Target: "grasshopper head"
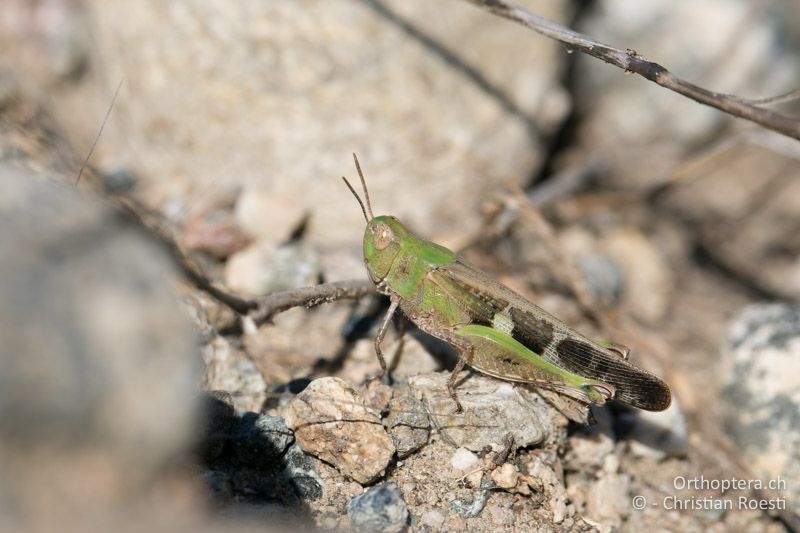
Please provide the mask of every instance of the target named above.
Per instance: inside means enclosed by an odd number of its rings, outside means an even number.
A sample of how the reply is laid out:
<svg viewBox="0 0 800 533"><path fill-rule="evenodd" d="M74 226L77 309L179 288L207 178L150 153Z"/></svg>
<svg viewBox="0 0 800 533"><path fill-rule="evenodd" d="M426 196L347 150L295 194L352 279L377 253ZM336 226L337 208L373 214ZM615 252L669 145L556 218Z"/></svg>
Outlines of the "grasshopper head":
<svg viewBox="0 0 800 533"><path fill-rule="evenodd" d="M363 247L364 258L367 269L373 282L377 283L387 275L397 255L400 251L402 241L409 236L409 231L398 219L392 216L377 216L368 221L364 236Z"/></svg>
<svg viewBox="0 0 800 533"><path fill-rule="evenodd" d="M358 202L361 208L367 224L364 236L363 247L364 258L367 269L373 282L377 284L386 277L396 257L400 251L401 242L411 234L407 229L395 216L374 216L372 210L368 191L361 167L355 154L352 155L359 175L366 199L366 206L349 182L343 177L344 182Z"/></svg>

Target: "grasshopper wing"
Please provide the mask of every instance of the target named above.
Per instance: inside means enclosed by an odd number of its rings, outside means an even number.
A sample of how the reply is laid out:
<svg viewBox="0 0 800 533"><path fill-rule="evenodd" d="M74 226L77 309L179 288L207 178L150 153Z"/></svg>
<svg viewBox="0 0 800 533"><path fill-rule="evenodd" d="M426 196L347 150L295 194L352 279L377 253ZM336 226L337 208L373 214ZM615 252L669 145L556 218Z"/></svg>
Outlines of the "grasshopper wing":
<svg viewBox="0 0 800 533"><path fill-rule="evenodd" d="M671 404L671 393L666 383L655 375L634 366L620 357L618 353L588 339L555 317L481 271L459 259L446 267L440 268L431 273L436 283L462 305L474 324L492 327L507 334L533 352L563 370L612 385L615 391L613 398L638 408L654 411L665 410Z"/></svg>

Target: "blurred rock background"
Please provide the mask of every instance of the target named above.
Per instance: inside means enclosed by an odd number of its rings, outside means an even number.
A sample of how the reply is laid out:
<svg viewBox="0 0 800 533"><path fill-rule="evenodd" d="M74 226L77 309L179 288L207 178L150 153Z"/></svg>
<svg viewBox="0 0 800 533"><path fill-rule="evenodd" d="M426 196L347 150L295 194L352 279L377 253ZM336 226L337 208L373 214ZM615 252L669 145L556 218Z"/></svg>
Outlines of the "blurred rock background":
<svg viewBox="0 0 800 533"><path fill-rule="evenodd" d="M459 1L306 0L294 2L5 0L0 6L0 332L0 396L2 463L0 509L9 529L52 527L63 516L83 517L99 529L122 516L148 516L153 529L189 526L210 517L244 526L493 531L517 528L781 531L789 519L757 510L634 510L629 500L640 493L653 502L677 493L675 476L727 479L742 465L760 479L786 478L788 508L799 505L798 449L797 301L800 297L800 144L708 109ZM95 189L130 196L162 217L162 225L212 279L246 296L364 276L360 247L364 219L339 177L355 175L350 153L358 152L377 212L394 214L428 238L462 251L468 259L586 333L632 345L634 362L666 377L678 401L667 413L645 415L611 407L597 411L598 425L578 429L535 399L531 427L542 434L490 475L469 474L478 465L487 466L503 444L493 435L491 453L465 447L434 427L399 435L397 428L429 418L403 386L424 395L412 376L447 369L452 354L412 330L397 372L399 382L386 424L402 459L371 466L370 480L354 480L334 456L302 447L302 420L285 427L286 401L316 378L333 375L348 382L323 399L380 407L380 393L356 388L377 368L371 341L381 309L379 299L285 312L257 331L241 327L231 312L179 279L169 254ZM611 44L631 49L705 88L755 99L799 87L800 9L791 1L566 2L527 0L521 6ZM570 264L609 320L597 325L584 314L570 289ZM121 79L120 92L80 188L73 185ZM345 434L358 443L361 428L321 428L335 440ZM514 189L519 187L548 222L544 230ZM796 101L772 107L792 117L800 111Z"/></svg>

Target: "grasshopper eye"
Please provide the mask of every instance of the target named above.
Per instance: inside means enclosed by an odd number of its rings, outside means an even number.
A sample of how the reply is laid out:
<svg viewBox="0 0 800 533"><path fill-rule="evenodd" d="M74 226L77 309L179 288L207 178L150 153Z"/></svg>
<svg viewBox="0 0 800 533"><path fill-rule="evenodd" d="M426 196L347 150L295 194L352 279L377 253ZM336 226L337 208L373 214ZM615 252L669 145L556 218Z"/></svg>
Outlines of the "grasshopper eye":
<svg viewBox="0 0 800 533"><path fill-rule="evenodd" d="M375 232L375 238L374 242L376 250L384 250L394 239L394 234L390 227L384 224L381 224L376 227Z"/></svg>

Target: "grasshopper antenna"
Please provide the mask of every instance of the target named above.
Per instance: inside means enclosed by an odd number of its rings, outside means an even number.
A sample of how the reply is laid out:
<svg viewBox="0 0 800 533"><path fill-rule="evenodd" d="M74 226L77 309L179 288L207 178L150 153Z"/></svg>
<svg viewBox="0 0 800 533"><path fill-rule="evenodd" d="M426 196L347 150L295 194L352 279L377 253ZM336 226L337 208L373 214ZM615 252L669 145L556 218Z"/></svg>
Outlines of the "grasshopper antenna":
<svg viewBox="0 0 800 533"><path fill-rule="evenodd" d="M374 218L369 195L364 176L359 162L355 153L353 153L353 157L362 185L363 190L364 190L367 207L370 219Z"/></svg>
<svg viewBox="0 0 800 533"><path fill-rule="evenodd" d="M370 219L367 216L367 212L363 203L361 199L358 195L355 190L344 176L342 178L347 186L358 202L364 215L365 219L368 224Z"/></svg>
<svg viewBox="0 0 800 533"><path fill-rule="evenodd" d="M75 186L79 185L83 173L86 167L88 166L90 159L94 152L114 106L124 82L124 77L121 78L112 98L111 102L107 110L99 130L82 165L79 170L75 183Z"/></svg>

